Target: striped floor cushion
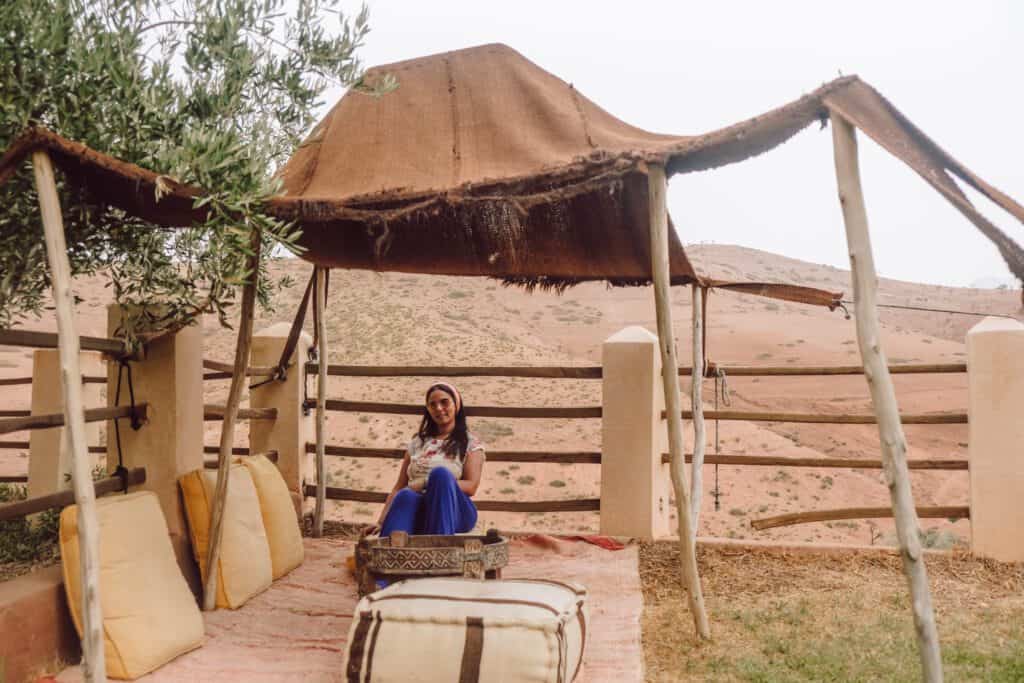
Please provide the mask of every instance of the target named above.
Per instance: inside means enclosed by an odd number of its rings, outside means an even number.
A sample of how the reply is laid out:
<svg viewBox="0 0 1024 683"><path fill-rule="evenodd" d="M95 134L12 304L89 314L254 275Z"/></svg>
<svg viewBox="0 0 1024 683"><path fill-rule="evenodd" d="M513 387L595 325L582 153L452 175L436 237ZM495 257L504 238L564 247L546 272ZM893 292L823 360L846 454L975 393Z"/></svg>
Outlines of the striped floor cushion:
<svg viewBox="0 0 1024 683"><path fill-rule="evenodd" d="M440 578L403 581L361 598L350 630L344 666L346 683L405 683L409 681L457 683L499 682L504 683L571 683L579 672L585 647L588 613L586 588L577 584L542 580L513 579L480 581L458 578Z"/></svg>

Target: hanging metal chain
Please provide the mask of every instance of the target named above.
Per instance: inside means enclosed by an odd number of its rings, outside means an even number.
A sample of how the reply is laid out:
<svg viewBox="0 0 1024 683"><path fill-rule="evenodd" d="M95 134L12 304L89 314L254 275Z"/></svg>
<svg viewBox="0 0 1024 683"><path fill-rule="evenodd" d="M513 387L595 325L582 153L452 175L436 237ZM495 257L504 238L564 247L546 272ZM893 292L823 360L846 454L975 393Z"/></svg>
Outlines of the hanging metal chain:
<svg viewBox="0 0 1024 683"><path fill-rule="evenodd" d="M115 393L115 407L120 406L122 379L127 373L129 397L129 413L131 428L136 431L141 428L142 424L138 416L136 408L131 366L129 362L122 359L119 364L117 381ZM128 493L127 472L123 462L123 454L119 426L119 419L115 417L114 422L115 439L118 462L117 466L113 474L120 477L122 482L122 489L124 493Z"/></svg>

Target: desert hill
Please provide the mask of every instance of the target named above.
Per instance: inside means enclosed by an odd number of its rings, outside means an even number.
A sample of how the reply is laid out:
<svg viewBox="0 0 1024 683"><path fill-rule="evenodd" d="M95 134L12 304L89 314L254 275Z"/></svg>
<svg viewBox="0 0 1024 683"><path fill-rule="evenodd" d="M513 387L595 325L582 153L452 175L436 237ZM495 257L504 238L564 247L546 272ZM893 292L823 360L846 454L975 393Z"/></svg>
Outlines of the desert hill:
<svg viewBox="0 0 1024 683"><path fill-rule="evenodd" d="M331 362L351 364L494 365L590 365L600 363L601 342L628 324L655 329L653 295L649 288L609 288L598 282L575 287L560 295L507 288L494 280L337 270L332 275L327 318ZM869 543L890 541L889 523L852 522L796 526L761 532L750 530L749 519L792 511L889 503L878 470L719 467L720 510L713 509L714 467L707 466L700 534L748 538ZM812 365L859 363L853 322L838 312L745 295L714 291L709 300L708 355L717 364ZM876 427L721 422L720 452L878 458ZM733 378L727 382L732 407L832 413L870 411L866 385L861 377ZM687 248L699 271L716 277L806 284L852 295L847 271L736 246L695 245ZM954 362L964 360L964 334L980 317L885 308L882 313L885 349L891 362ZM492 465L487 468L480 498L531 500L598 496L599 467L591 465ZM599 420L524 420L478 419L470 426L491 448L506 450L597 450L600 446ZM600 381L471 378L458 382L468 403L528 406L600 405ZM942 287L882 279L879 298L883 303L1020 316L1020 292ZM417 422L406 416L330 414L329 444L393 447L405 445ZM904 412L966 410L965 375L898 376L897 393ZM328 396L357 400L418 402L427 383L416 379L331 379ZM911 458L966 458L967 425L929 426L907 426ZM329 458L331 485L386 490L394 483L394 463L363 459ZM918 505L966 504L966 472L913 473ZM597 516L592 513L512 515L482 514L481 524L596 532ZM78 282L83 334L105 335L105 290L98 278ZM681 362L689 364L690 291L675 287L673 304ZM255 329L291 319L302 292L297 285L280 296L274 312L261 312ZM234 333L206 320L207 358L230 360ZM1 376L24 375L31 369L31 350L0 347ZM923 520L943 544L969 537L967 521ZM369 522L376 518L376 505L334 504L331 516ZM0 389L0 408L26 407L29 399L25 386ZM304 283L311 268L305 262L286 258L271 267ZM22 473L27 468L22 454L0 450L1 473ZM228 382L207 382L207 402L224 402ZM219 423L207 423L207 444L216 444ZM26 322L28 328L53 329L52 321ZM714 453L714 424L708 423L709 453ZM712 382L704 388L709 408L713 402Z"/></svg>

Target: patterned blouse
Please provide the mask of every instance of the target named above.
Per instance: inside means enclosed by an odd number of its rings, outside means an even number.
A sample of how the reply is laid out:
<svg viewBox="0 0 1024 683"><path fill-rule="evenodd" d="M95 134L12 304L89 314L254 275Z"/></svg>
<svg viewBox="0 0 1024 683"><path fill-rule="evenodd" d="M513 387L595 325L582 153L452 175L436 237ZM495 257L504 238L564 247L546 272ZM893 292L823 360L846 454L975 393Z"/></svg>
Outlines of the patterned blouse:
<svg viewBox="0 0 1024 683"><path fill-rule="evenodd" d="M444 438L428 437L422 440L417 434L410 442L407 449L410 458L407 473L410 484L417 483L425 484L431 470L437 467L444 467L450 471L456 480L461 479L463 471L464 459L456 456L450 457L443 452ZM466 456L473 452L478 452L485 458L484 446L473 434L469 432L466 452Z"/></svg>

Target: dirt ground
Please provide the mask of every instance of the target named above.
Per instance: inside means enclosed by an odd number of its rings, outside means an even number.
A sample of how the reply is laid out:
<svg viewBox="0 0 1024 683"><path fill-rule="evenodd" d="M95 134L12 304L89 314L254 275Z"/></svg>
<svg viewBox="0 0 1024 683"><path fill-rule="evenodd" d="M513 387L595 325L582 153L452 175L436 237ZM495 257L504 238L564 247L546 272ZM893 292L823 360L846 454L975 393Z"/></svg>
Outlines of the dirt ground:
<svg viewBox="0 0 1024 683"><path fill-rule="evenodd" d="M640 569L645 605L642 625L647 681L920 681L920 667L908 591L898 557L891 554L831 555L699 547L698 560L712 633L710 642L698 642L679 578L678 547L673 543L658 543L641 546ZM926 558L947 681L1024 681L1024 566L975 560L966 554L944 553Z"/></svg>

